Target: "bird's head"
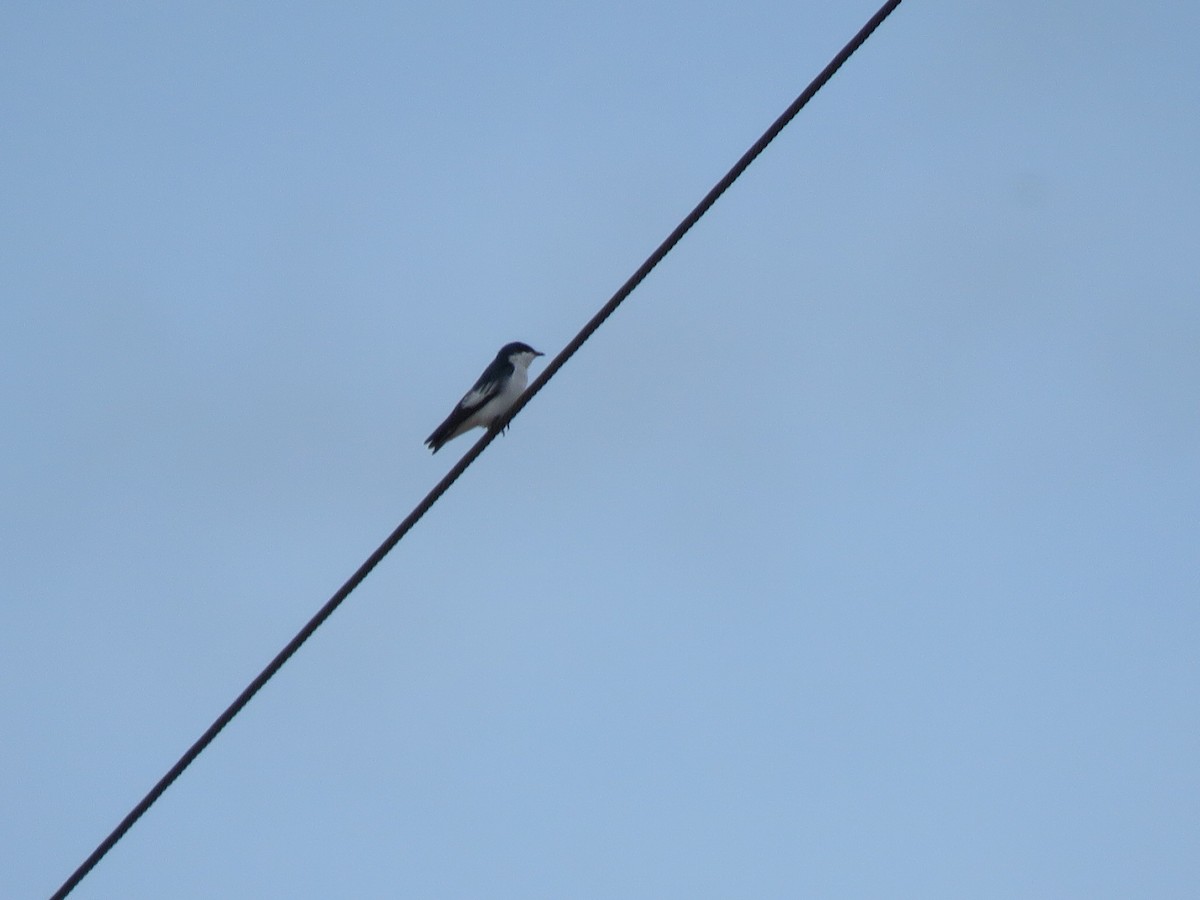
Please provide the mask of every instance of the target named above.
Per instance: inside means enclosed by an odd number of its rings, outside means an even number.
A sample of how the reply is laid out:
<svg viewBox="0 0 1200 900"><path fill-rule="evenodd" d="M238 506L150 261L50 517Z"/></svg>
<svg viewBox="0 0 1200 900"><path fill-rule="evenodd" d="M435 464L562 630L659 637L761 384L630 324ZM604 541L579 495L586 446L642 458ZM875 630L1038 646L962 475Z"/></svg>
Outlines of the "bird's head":
<svg viewBox="0 0 1200 900"><path fill-rule="evenodd" d="M506 359L513 365L525 370L536 357L544 355L523 342L514 342L506 345L500 351L500 357Z"/></svg>

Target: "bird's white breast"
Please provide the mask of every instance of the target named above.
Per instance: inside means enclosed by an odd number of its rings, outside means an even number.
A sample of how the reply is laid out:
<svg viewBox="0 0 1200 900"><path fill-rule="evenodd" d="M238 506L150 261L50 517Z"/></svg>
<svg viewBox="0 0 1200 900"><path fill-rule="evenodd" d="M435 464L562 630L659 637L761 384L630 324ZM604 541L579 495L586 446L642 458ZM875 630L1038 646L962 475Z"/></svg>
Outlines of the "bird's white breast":
<svg viewBox="0 0 1200 900"><path fill-rule="evenodd" d="M526 369L520 366L515 366L513 374L498 393L480 407L470 419L469 427L483 426L488 427L500 416L510 408L527 385L528 375Z"/></svg>

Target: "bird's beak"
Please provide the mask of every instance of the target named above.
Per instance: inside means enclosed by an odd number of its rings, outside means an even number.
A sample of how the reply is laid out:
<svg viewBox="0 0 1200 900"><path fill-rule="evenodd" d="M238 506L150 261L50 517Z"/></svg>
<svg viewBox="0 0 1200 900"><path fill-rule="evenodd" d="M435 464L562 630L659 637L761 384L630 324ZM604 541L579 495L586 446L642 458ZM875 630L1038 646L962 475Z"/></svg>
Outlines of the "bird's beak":
<svg viewBox="0 0 1200 900"><path fill-rule="evenodd" d="M537 356L543 356L546 354L538 351L534 351L535 358Z"/></svg>

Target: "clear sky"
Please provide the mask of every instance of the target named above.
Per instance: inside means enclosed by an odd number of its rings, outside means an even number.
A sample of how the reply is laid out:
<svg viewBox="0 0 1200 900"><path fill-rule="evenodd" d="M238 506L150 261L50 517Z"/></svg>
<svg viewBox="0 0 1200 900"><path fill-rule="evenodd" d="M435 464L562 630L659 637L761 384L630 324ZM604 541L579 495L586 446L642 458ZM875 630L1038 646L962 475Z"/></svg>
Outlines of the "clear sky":
<svg viewBox="0 0 1200 900"><path fill-rule="evenodd" d="M1181 2L924 2L909 0L475 466L76 891L77 898L1060 898L1195 897L1200 883L1200 114L1200 5ZM468 447L462 438L432 458L421 443L505 341L556 353L877 7L870 2L606 3L13 3L0 6L0 359L0 724L0 897L48 896Z"/></svg>

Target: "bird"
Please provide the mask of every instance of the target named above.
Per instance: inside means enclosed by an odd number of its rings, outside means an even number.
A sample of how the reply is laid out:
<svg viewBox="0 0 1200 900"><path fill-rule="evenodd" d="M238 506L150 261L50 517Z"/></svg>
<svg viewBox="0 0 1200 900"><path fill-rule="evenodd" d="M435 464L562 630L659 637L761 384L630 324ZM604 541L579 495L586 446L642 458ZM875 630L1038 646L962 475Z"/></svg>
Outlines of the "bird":
<svg viewBox="0 0 1200 900"><path fill-rule="evenodd" d="M510 409L527 385L529 366L536 357L545 355L522 342L513 342L505 345L471 388L462 398L449 415L424 442L434 454L449 441L475 427L489 428L500 417Z"/></svg>

